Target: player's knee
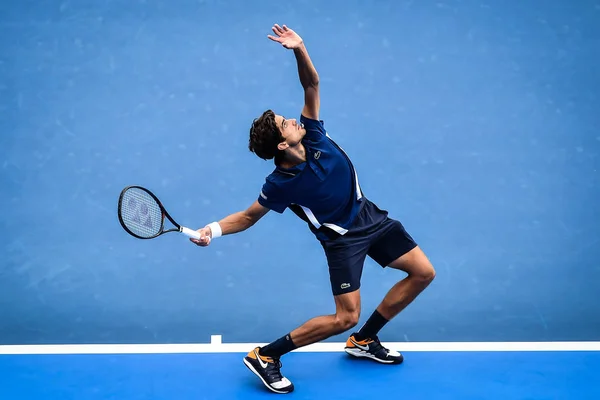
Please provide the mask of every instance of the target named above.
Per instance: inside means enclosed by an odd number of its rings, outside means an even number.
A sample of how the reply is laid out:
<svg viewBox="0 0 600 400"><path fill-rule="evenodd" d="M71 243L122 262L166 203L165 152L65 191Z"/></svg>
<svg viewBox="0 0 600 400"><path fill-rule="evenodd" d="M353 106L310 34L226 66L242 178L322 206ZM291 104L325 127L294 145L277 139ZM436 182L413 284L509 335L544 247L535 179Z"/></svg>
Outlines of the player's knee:
<svg viewBox="0 0 600 400"><path fill-rule="evenodd" d="M341 313L336 315L336 324L340 332L343 332L352 328L357 325L359 320L360 314L358 311L352 311L348 312Z"/></svg>
<svg viewBox="0 0 600 400"><path fill-rule="evenodd" d="M423 283L428 284L432 282L435 278L436 274L435 270L432 265L429 263L427 265L420 269L418 273L416 274L416 278L423 282Z"/></svg>

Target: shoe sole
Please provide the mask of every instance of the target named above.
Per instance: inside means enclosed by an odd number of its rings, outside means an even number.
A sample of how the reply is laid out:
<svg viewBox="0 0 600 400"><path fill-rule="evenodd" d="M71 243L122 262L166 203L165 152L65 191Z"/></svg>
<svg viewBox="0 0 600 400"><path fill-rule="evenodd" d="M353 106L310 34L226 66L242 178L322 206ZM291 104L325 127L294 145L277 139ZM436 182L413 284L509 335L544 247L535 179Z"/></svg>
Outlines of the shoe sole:
<svg viewBox="0 0 600 400"><path fill-rule="evenodd" d="M257 376L263 383L267 388L275 393L282 394L287 394L292 392L293 388L290 390L284 391L276 389L270 386L255 369L250 362L248 362L244 357L243 361L247 368Z"/></svg>
<svg viewBox="0 0 600 400"><path fill-rule="evenodd" d="M345 352L350 355L359 358L366 358L385 364L400 364L404 361L387 360L383 360L376 357L370 353L364 351L359 349L345 348Z"/></svg>

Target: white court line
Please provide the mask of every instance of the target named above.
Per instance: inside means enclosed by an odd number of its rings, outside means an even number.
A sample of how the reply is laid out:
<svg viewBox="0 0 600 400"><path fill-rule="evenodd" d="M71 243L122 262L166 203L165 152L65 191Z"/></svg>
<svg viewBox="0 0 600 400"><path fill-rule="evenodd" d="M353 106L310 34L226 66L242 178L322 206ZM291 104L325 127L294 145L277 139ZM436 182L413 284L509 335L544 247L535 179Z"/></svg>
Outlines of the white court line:
<svg viewBox="0 0 600 400"><path fill-rule="evenodd" d="M43 345L0 345L0 355L11 354L15 355L34 354L149 354L182 353L245 353L257 346L263 346L267 343L222 343L222 335L211 335L211 343L201 344L87 344ZM419 351L424 352L501 352L518 351L522 352L533 351L600 351L600 342L593 341L583 342L572 342L566 341L564 342L381 342L386 347L403 352ZM294 352L341 352L344 348L344 343L325 342L313 344L296 350Z"/></svg>

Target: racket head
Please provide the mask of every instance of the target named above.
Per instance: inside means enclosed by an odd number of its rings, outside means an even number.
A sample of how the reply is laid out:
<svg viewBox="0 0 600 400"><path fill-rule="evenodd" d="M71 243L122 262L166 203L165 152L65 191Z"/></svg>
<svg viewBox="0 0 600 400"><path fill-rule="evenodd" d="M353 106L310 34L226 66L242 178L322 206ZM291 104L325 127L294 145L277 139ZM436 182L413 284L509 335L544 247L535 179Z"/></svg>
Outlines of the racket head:
<svg viewBox="0 0 600 400"><path fill-rule="evenodd" d="M150 239L155 238L164 233L164 221L166 212L161 202L154 194L144 187L138 186L128 186L121 191L118 203L118 215L119 221L125 231L136 238L143 239Z"/></svg>

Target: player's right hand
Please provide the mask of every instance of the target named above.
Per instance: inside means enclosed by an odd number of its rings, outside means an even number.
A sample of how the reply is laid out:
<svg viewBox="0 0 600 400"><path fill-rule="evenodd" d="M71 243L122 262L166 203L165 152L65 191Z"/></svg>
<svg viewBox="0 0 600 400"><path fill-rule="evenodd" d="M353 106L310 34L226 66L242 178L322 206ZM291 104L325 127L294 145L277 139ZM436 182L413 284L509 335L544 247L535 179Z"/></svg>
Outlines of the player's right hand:
<svg viewBox="0 0 600 400"><path fill-rule="evenodd" d="M198 239L190 238L190 241L201 247L205 247L209 245L211 241L212 235L210 228L206 227L202 228L197 230L197 231L200 235L200 239Z"/></svg>

